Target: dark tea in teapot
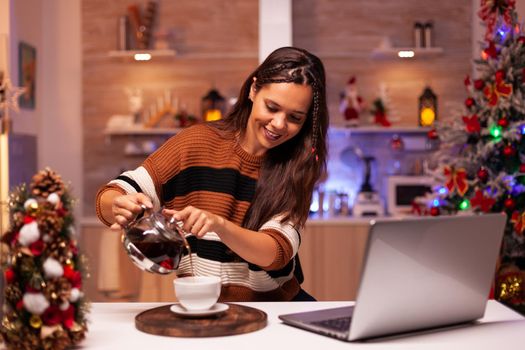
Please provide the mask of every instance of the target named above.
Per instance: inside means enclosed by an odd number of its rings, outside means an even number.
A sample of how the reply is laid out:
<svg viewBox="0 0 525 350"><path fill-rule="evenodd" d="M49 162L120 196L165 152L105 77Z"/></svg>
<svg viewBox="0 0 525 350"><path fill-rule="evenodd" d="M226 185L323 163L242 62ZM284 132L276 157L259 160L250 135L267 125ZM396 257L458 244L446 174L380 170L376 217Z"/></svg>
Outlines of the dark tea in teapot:
<svg viewBox="0 0 525 350"><path fill-rule="evenodd" d="M191 260L191 252L184 235L179 226L171 220L167 222L163 215L156 213L146 216L141 216L125 228L123 238L123 243L126 251L134 263L136 265L143 270L150 272L161 274L168 274L177 269L185 248Z"/></svg>

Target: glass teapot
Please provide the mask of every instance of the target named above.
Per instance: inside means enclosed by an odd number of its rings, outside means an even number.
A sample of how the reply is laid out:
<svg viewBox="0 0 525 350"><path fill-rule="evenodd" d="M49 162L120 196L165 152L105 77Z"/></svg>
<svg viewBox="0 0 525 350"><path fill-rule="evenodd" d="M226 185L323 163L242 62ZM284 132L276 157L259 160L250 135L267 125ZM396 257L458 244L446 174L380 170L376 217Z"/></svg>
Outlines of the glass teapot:
<svg viewBox="0 0 525 350"><path fill-rule="evenodd" d="M160 274L168 274L177 269L185 248L189 251L189 246L185 238L185 233L182 227L182 223L177 221L173 218L168 221L160 212L152 212L142 205L142 211L137 217L124 228L124 232L122 236L122 241L125 249L134 264L141 269L150 272Z"/></svg>

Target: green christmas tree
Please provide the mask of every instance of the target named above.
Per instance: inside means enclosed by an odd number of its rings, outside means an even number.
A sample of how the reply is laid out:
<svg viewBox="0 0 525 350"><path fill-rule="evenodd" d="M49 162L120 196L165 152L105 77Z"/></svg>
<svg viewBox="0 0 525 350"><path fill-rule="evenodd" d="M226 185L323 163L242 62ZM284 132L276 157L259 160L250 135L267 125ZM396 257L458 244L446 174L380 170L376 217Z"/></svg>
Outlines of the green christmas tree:
<svg viewBox="0 0 525 350"><path fill-rule="evenodd" d="M9 230L2 235L2 243L8 246L8 253L3 264L5 289L3 299L3 308L4 314L0 327L0 334L8 349L65 349L79 343L84 337L87 330L86 317L88 306L82 291L82 283L84 268L84 258L78 251L73 229L72 200L60 176L50 169L46 169L34 175L29 190L25 184L17 188L9 196L9 207L11 223Z"/></svg>
<svg viewBox="0 0 525 350"><path fill-rule="evenodd" d="M434 165L427 169L443 186L427 197L427 211L432 215L450 214L468 212L482 213L495 212L505 212L508 218L495 279L494 298L525 313L525 289L523 283L525 275L525 104L525 34L522 26L518 22L514 0L500 0L496 1L482 0L479 15L486 28L480 59L475 60L476 78L466 77L465 83L468 93L462 113L453 119L436 125L436 129L429 132L429 138L440 140L440 150L435 154Z"/></svg>

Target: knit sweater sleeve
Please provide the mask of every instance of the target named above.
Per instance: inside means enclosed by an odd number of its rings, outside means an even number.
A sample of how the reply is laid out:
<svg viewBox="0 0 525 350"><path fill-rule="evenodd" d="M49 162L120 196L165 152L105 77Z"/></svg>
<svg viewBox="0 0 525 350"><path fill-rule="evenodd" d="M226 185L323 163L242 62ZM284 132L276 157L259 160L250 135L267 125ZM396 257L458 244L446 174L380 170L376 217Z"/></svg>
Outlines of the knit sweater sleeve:
<svg viewBox="0 0 525 350"><path fill-rule="evenodd" d="M297 254L300 244L300 233L296 227L290 222L285 222L281 223L281 216L279 215L274 217L263 225L262 226L259 231L267 234L275 240L277 247L274 260L269 266L263 267L264 270L277 270L282 268L287 265L290 260Z"/></svg>

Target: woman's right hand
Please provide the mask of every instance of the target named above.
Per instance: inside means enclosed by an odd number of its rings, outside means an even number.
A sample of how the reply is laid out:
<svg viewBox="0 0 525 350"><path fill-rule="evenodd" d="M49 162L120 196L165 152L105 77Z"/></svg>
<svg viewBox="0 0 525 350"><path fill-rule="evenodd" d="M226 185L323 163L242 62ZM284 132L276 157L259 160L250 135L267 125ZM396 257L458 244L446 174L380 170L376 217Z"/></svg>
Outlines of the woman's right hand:
<svg viewBox="0 0 525 350"><path fill-rule="evenodd" d="M142 211L141 205L145 206L149 209L153 208L153 205L151 199L143 193L138 193L132 194L118 196L113 199L112 206L112 211L115 221L116 222L110 226L111 230L121 230L137 217Z"/></svg>

